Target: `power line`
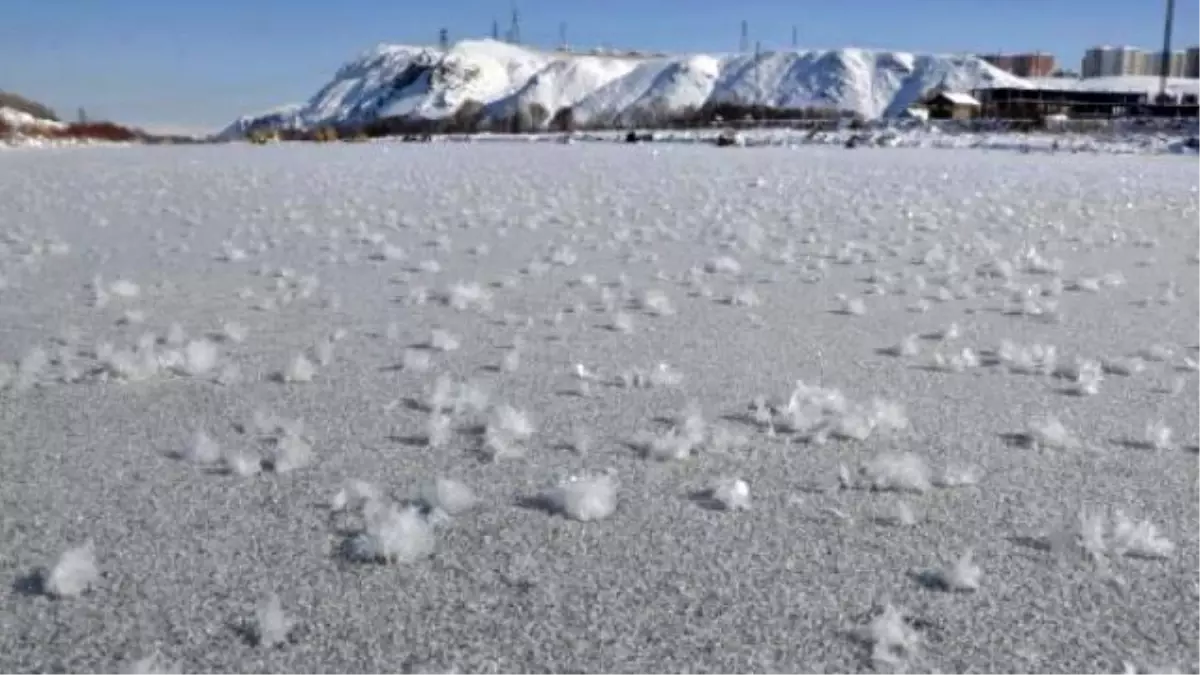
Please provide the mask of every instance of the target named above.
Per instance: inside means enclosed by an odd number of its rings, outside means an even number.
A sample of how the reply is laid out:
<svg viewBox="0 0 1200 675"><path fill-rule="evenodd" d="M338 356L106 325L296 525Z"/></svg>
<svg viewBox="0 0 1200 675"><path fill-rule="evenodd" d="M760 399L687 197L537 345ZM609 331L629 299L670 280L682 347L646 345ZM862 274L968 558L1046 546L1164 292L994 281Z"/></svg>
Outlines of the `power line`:
<svg viewBox="0 0 1200 675"><path fill-rule="evenodd" d="M759 73L759 64L761 52L761 43L756 40L754 48L754 66L753 70L755 91L755 98L754 103L760 105L762 104L763 95Z"/></svg>

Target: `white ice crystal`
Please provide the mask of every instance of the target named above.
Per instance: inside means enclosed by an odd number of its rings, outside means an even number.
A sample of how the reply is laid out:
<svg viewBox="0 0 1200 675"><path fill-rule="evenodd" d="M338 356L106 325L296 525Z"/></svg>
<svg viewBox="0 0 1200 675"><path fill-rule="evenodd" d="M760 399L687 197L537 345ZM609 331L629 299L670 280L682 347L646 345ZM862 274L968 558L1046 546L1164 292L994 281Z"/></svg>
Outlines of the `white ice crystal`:
<svg viewBox="0 0 1200 675"><path fill-rule="evenodd" d="M883 453L862 465L859 470L860 474L870 488L874 490L910 491L920 493L928 492L932 486L930 471L924 460L913 453Z"/></svg>
<svg viewBox="0 0 1200 675"><path fill-rule="evenodd" d="M458 311L464 311L473 309L486 312L491 306L491 294L487 289L475 282L457 282L448 288L442 297L444 304Z"/></svg>
<svg viewBox="0 0 1200 675"><path fill-rule="evenodd" d="M1026 436L1035 448L1048 449L1069 449L1078 447L1081 443L1068 428L1057 418L1053 416L1043 418L1032 421L1029 425Z"/></svg>
<svg viewBox="0 0 1200 675"><path fill-rule="evenodd" d="M947 590L956 591L973 591L978 590L982 576L981 568L974 562L973 553L968 550L951 565L937 572L936 577L941 586Z"/></svg>
<svg viewBox="0 0 1200 675"><path fill-rule="evenodd" d="M41 374L50 361L49 357L45 349L35 346L25 353L17 363L15 378L13 380L13 385L16 390L21 391L27 390L36 384Z"/></svg>
<svg viewBox="0 0 1200 675"><path fill-rule="evenodd" d="M1101 362L1103 373L1121 376L1131 376L1142 372L1145 368L1145 363L1141 358L1135 357L1130 358L1122 358L1106 359Z"/></svg>
<svg viewBox="0 0 1200 675"><path fill-rule="evenodd" d="M1103 559L1107 551L1108 544L1106 540L1107 520L1105 513L1099 510L1082 509L1077 516L1077 539L1079 547L1092 559L1098 561ZM1067 527L1060 533L1052 540L1052 548L1062 549L1068 544L1074 543L1075 533L1071 533Z"/></svg>
<svg viewBox="0 0 1200 675"><path fill-rule="evenodd" d="M1174 447L1173 436L1173 430L1161 420L1147 424L1144 435L1146 446L1158 450L1168 450Z"/></svg>
<svg viewBox="0 0 1200 675"><path fill-rule="evenodd" d="M890 512L879 519L881 522L901 527L910 527L916 524L917 520L916 516L912 508L907 502L901 501L897 501L892 504Z"/></svg>
<svg viewBox="0 0 1200 675"><path fill-rule="evenodd" d="M192 340L187 343L182 352L183 360L179 368L181 373L192 376L199 376L209 373L216 367L219 357L216 345L207 340Z"/></svg>
<svg viewBox="0 0 1200 675"><path fill-rule="evenodd" d="M127 280L121 279L111 283L108 290L114 295L123 298L135 298L139 296L141 290L137 283Z"/></svg>
<svg viewBox="0 0 1200 675"><path fill-rule="evenodd" d="M450 516L460 515L474 508L479 502L478 498L469 487L458 481L445 478L439 478L425 485L420 494L421 501L430 509L438 509Z"/></svg>
<svg viewBox="0 0 1200 675"><path fill-rule="evenodd" d="M1007 364L1011 372L1019 374L1046 375L1053 373L1057 369L1058 357L1057 349L1053 346L1036 344L1025 347L1003 342L998 352L1000 359Z"/></svg>
<svg viewBox="0 0 1200 675"><path fill-rule="evenodd" d="M934 331L929 334L930 339L946 342L957 340L961 335L961 331L957 323L950 323L944 328Z"/></svg>
<svg viewBox="0 0 1200 675"><path fill-rule="evenodd" d="M285 431L275 438L270 448L269 456L271 468L275 473L285 473L309 466L314 458L313 449L309 441L299 434L288 431Z"/></svg>
<svg viewBox="0 0 1200 675"><path fill-rule="evenodd" d="M920 348L917 334L911 334L904 337L900 342L893 346L884 349L884 352L891 356L904 357L912 357L917 356L920 352Z"/></svg>
<svg viewBox="0 0 1200 675"><path fill-rule="evenodd" d="M632 333L634 329L634 325L632 317L627 313L618 311L613 314L610 326L611 330L621 333L626 334Z"/></svg>
<svg viewBox="0 0 1200 675"><path fill-rule="evenodd" d="M548 506L554 511L572 519L584 522L600 520L610 516L616 511L617 497L616 483L612 476L607 474L601 474L569 478L546 492L543 496Z"/></svg>
<svg viewBox="0 0 1200 675"><path fill-rule="evenodd" d="M671 298L665 293L656 289L649 289L651 290L643 293L637 304L638 308L654 316L671 316L675 312L674 307L671 302Z"/></svg>
<svg viewBox="0 0 1200 675"><path fill-rule="evenodd" d="M519 349L513 348L506 351L501 359L500 370L507 373L515 373L520 367L521 357L521 353Z"/></svg>
<svg viewBox="0 0 1200 675"><path fill-rule="evenodd" d="M401 366L402 370L408 372L422 373L426 372L430 369L432 361L428 352L421 349L415 349L409 348L404 351L402 355Z"/></svg>
<svg viewBox="0 0 1200 675"><path fill-rule="evenodd" d="M430 448L437 449L445 447L451 440L453 433L452 420L450 416L438 410L431 412L426 422L426 432L425 437L426 443Z"/></svg>
<svg viewBox="0 0 1200 675"><path fill-rule="evenodd" d="M1100 385L1103 380L1103 367L1099 361L1083 359L1077 361L1072 374L1074 381L1070 388L1071 392L1077 395L1086 396L1096 395L1099 391Z"/></svg>
<svg viewBox="0 0 1200 675"><path fill-rule="evenodd" d="M256 636L259 646L266 647L275 647L287 643L289 634L293 627L293 622L283 611L281 601L277 594L269 593L260 603L256 612Z"/></svg>
<svg viewBox="0 0 1200 675"><path fill-rule="evenodd" d="M697 444L677 427L672 428L660 434L647 431L642 431L635 435L631 442L633 446L641 450L645 457L659 461L682 460L691 457Z"/></svg>
<svg viewBox="0 0 1200 675"><path fill-rule="evenodd" d="M432 554L435 546L435 539L432 527L422 514L419 506L413 505L402 508L379 500L369 500L364 507L366 529L348 541L348 555L354 559L371 562L375 561L407 564L415 562Z"/></svg>
<svg viewBox="0 0 1200 675"><path fill-rule="evenodd" d="M348 480L329 502L330 509L334 512L353 511L363 508L369 501L379 499L381 495L378 490L373 484L360 480Z"/></svg>
<svg viewBox="0 0 1200 675"><path fill-rule="evenodd" d="M459 338L453 334L443 329L432 329L428 344L430 348L442 352L450 352L459 349L461 345Z"/></svg>
<svg viewBox="0 0 1200 675"><path fill-rule="evenodd" d="M749 485L742 479L725 479L717 482L711 491L711 499L724 510L746 510L750 508L751 504Z"/></svg>
<svg viewBox="0 0 1200 675"><path fill-rule="evenodd" d="M261 472L262 464L260 458L252 454L234 450L226 449L222 457L224 463L226 468L230 473L243 477L248 477L256 475Z"/></svg>
<svg viewBox="0 0 1200 675"><path fill-rule="evenodd" d="M222 451L220 445L214 440L203 429L197 429L193 434L189 444L183 454L186 459L197 464L214 464L222 460Z"/></svg>
<svg viewBox="0 0 1200 675"><path fill-rule="evenodd" d="M886 666L899 667L915 655L919 648L921 640L918 632L910 626L903 613L892 605L888 603L881 613L874 618L866 628L861 631L861 637L872 647L871 658L875 663Z"/></svg>
<svg viewBox="0 0 1200 675"><path fill-rule="evenodd" d="M835 298L839 304L839 312L847 315L860 316L866 314L866 305L862 298L856 297L849 297L843 294L838 294Z"/></svg>
<svg viewBox="0 0 1200 675"><path fill-rule="evenodd" d="M1155 362L1165 362L1170 360L1174 354L1174 349L1168 345L1158 344L1154 344L1138 350L1136 356L1146 361Z"/></svg>
<svg viewBox="0 0 1200 675"><path fill-rule="evenodd" d="M42 579L42 588L45 593L53 597L62 598L79 596L94 586L99 580L99 572L96 565L93 543L89 541L81 546L69 549L63 553L55 565Z"/></svg>
<svg viewBox="0 0 1200 675"><path fill-rule="evenodd" d="M524 456L525 452L524 444L534 432L534 427L525 412L508 405L500 405L493 409L485 428L483 450L488 457L495 459Z"/></svg>
<svg viewBox="0 0 1200 675"><path fill-rule="evenodd" d="M977 485L982 478L983 472L979 467L970 465L951 465L944 468L940 474L934 478L933 484L939 487L947 488L962 487Z"/></svg>
<svg viewBox="0 0 1200 675"><path fill-rule="evenodd" d="M740 274L742 269L740 263L734 258L727 256L719 256L706 261L704 265L704 271L710 274L720 274L735 275Z"/></svg>
<svg viewBox="0 0 1200 675"><path fill-rule="evenodd" d="M1167 558L1175 551L1175 545L1159 533L1156 527L1148 521L1134 522L1118 509L1113 515L1112 548L1116 554L1121 555L1150 558Z"/></svg>
<svg viewBox="0 0 1200 675"><path fill-rule="evenodd" d="M757 307L761 304L761 300L753 288L748 287L744 287L731 294L726 303L735 307Z"/></svg>
<svg viewBox="0 0 1200 675"><path fill-rule="evenodd" d="M286 383L305 383L312 382L316 374L316 367L304 354L300 353L295 355L280 375L280 379Z"/></svg>

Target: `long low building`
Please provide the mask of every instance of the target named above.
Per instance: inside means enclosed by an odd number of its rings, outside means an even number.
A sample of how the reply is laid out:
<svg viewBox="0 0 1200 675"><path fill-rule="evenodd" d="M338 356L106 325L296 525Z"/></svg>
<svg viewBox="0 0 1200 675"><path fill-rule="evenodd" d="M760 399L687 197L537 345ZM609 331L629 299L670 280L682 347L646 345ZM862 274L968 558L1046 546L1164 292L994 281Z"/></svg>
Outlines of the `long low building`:
<svg viewBox="0 0 1200 675"><path fill-rule="evenodd" d="M973 96L980 102L980 116L1007 119L1038 119L1048 115L1065 113L1074 117L1084 116L1097 117L1118 117L1132 114L1150 101L1146 92L1101 92L1070 89L1012 88L982 88L973 92Z"/></svg>
<svg viewBox="0 0 1200 675"><path fill-rule="evenodd" d="M1147 91L1127 91L1119 92L1072 89L1012 88L978 88L971 94L979 103L979 116L986 118L1016 120L1040 120L1049 115L1064 114L1072 118L1113 118L1139 116L1166 117L1198 117L1195 96L1179 99L1167 104L1156 103Z"/></svg>

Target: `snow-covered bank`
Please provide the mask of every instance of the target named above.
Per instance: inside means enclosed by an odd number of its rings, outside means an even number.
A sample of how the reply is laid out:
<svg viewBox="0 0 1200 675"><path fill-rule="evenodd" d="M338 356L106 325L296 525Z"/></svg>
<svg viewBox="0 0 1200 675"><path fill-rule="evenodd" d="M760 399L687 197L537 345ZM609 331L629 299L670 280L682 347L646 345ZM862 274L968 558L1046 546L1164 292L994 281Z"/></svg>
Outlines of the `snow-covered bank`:
<svg viewBox="0 0 1200 675"><path fill-rule="evenodd" d="M860 148L913 148L998 150L1045 153L1079 153L1137 155L1176 154L1197 154L1195 135L1141 133L1123 134L984 132L940 131L936 128L810 131L783 129L748 129L738 132L741 147L853 146ZM520 143L623 142L629 132L583 132L572 134L485 134L448 136L445 140L456 142L515 142ZM649 131L635 132L648 143L685 144L713 144L724 132L709 130L695 131Z"/></svg>

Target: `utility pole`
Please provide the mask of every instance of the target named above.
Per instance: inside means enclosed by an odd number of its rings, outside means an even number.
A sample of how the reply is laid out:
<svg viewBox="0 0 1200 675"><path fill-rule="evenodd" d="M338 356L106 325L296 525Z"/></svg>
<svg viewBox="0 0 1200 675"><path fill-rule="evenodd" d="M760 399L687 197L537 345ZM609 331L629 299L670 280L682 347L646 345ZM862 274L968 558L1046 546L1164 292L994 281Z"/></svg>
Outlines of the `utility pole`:
<svg viewBox="0 0 1200 675"><path fill-rule="evenodd" d="M756 40L754 50L754 66L753 70L755 91L755 105L762 105L763 94L761 86L760 77L759 64L761 52L761 43Z"/></svg>
<svg viewBox="0 0 1200 675"><path fill-rule="evenodd" d="M798 27L795 25L793 25L791 35L791 45L793 49L798 49Z"/></svg>
<svg viewBox="0 0 1200 675"><path fill-rule="evenodd" d="M494 17L492 21L492 27L491 34L493 40L499 40L499 29L498 22Z"/></svg>
<svg viewBox="0 0 1200 675"><path fill-rule="evenodd" d="M449 46L449 42L448 29L444 28L439 29L439 44L440 48L444 51L448 50Z"/></svg>
<svg viewBox="0 0 1200 675"><path fill-rule="evenodd" d="M87 115L85 110L81 105L77 112L77 119L78 123L83 124L87 123L88 121Z"/></svg>
<svg viewBox="0 0 1200 675"><path fill-rule="evenodd" d="M1164 30L1161 56L1160 61L1160 83L1158 97L1160 103L1166 103L1168 80L1171 70L1171 46L1173 26L1173 19L1175 4L1174 0L1166 0L1166 14L1164 22Z"/></svg>

